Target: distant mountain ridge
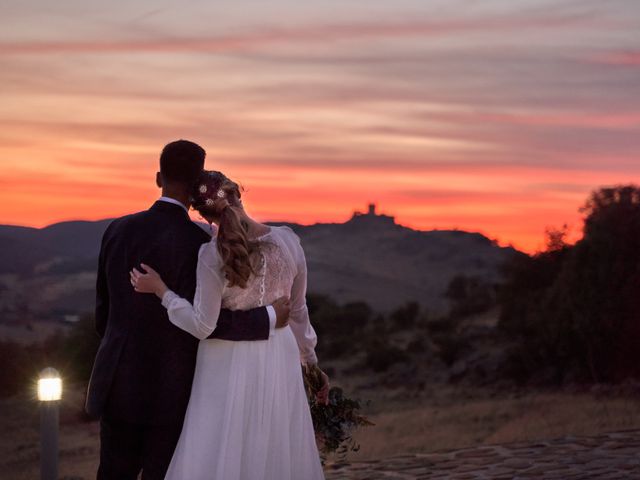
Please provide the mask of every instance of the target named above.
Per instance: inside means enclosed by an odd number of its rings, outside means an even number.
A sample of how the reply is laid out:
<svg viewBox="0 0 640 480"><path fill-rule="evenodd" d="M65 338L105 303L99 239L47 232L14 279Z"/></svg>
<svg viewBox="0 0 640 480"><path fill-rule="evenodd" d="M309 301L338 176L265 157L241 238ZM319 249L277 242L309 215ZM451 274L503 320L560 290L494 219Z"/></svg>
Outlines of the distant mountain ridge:
<svg viewBox="0 0 640 480"><path fill-rule="evenodd" d="M57 223L41 229L17 226L0 225L0 274L9 273L29 274L45 269L48 262L76 263L83 260L87 261L94 260L98 254L102 235L112 219L96 221L72 221Z"/></svg>
<svg viewBox="0 0 640 480"><path fill-rule="evenodd" d="M491 282L500 281L500 265L517 251L509 247L500 247L482 234L459 231L418 231L396 224L393 217L377 214L373 205L367 213L357 213L346 223L303 225L287 223L300 237L306 253L309 273L309 292L328 295L341 302L364 301L381 311L386 311L410 301L417 301L431 310L440 311L448 305L444 294L451 279L457 275L479 276ZM94 221L75 221L59 223L41 229L0 225L0 322L14 316L14 305L20 297L18 290L27 284L43 292L34 306L29 307L34 316L76 313L80 310L91 310L93 302L93 282L101 237L111 220Z"/></svg>

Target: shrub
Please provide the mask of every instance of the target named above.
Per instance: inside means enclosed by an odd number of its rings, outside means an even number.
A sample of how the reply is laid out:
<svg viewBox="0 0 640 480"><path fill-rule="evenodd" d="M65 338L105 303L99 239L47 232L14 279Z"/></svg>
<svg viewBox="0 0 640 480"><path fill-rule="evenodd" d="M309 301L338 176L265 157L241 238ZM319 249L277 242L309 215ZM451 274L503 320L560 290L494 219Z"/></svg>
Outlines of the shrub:
<svg viewBox="0 0 640 480"><path fill-rule="evenodd" d="M0 397L4 397L11 396L21 391L25 390L30 379L29 374L31 370L28 366L30 362L30 356L24 346L14 342L6 341L0 342L0 364L3 368L0 368Z"/></svg>
<svg viewBox="0 0 640 480"><path fill-rule="evenodd" d="M88 314L80 317L80 319L73 327L69 334L63 339L61 357L63 358L68 374L72 376L74 380L85 383L89 381L96 353L100 344L100 337L96 334L94 316Z"/></svg>
<svg viewBox="0 0 640 480"><path fill-rule="evenodd" d="M307 303L312 323L318 335L319 340L318 349L320 356L339 357L358 347L359 342L366 337L366 333L372 322L373 311L365 302L355 302L339 305L325 295L307 295Z"/></svg>
<svg viewBox="0 0 640 480"><path fill-rule="evenodd" d="M420 305L416 302L408 302L408 303L392 312L390 316L391 320L396 327L402 329L408 329L416 325L416 321L420 313Z"/></svg>
<svg viewBox="0 0 640 480"><path fill-rule="evenodd" d="M494 286L488 283L480 277L472 276L458 275L453 278L449 284L445 296L451 300L452 304L450 315L452 317L464 317L476 314L484 313L494 306L496 302L496 290Z"/></svg>
<svg viewBox="0 0 640 480"><path fill-rule="evenodd" d="M458 334L454 329L448 332L441 332L433 336L433 342L438 348L438 357L448 366L453 365L470 347L468 340Z"/></svg>
<svg viewBox="0 0 640 480"><path fill-rule="evenodd" d="M409 342L406 348L406 352L413 354L419 354L425 352L427 345L423 337L419 336Z"/></svg>
<svg viewBox="0 0 640 480"><path fill-rule="evenodd" d="M396 347L383 342L382 340L377 339L370 342L366 350L366 365L374 371L377 372L381 372L385 371L390 367L395 364L409 361L409 357L406 352Z"/></svg>
<svg viewBox="0 0 640 480"><path fill-rule="evenodd" d="M46 367L53 367L60 371L66 381L87 383L89 379L94 359L99 343L99 338L95 331L93 315L83 315L79 322L75 324L67 335L55 334L40 343L26 346L11 342L0 342L0 363L3 367L0 371L0 396L10 396L31 388L40 371Z"/></svg>

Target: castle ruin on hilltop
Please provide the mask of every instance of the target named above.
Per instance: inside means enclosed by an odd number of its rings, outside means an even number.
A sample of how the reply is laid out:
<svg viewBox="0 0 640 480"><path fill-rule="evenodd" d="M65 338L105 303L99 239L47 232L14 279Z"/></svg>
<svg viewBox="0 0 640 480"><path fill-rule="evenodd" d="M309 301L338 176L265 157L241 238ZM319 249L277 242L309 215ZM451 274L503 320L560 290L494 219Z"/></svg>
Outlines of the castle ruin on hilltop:
<svg viewBox="0 0 640 480"><path fill-rule="evenodd" d="M395 217L377 213L376 210L377 207L375 203L369 203L368 208L366 212L355 211L350 221L356 223L360 224L379 225L395 225Z"/></svg>

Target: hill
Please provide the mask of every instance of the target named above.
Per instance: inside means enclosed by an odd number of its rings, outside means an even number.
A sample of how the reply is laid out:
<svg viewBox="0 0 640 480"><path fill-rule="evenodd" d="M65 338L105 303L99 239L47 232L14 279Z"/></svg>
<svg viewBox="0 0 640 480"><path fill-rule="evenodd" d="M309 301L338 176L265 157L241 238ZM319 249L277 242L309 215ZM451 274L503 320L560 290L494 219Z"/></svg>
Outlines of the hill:
<svg viewBox="0 0 640 480"><path fill-rule="evenodd" d="M351 220L341 224L289 225L300 236L306 252L309 269L309 292L330 295L340 302L365 301L379 311L387 311L409 301L416 301L432 311L443 311L448 303L444 295L451 279L460 275L479 277L488 282L500 282L500 265L516 251L511 248L502 248L481 234L458 231L417 231L397 224L392 217L376 214L373 205L367 214L355 214ZM42 229L0 225L0 323L26 322L38 319L60 318L93 309L93 289L100 239L110 220L93 222L79 221L58 223Z"/></svg>
<svg viewBox="0 0 640 480"><path fill-rule="evenodd" d="M514 249L500 247L482 234L459 231L418 231L396 224L392 217L377 214L372 210L366 214L357 214L348 222L341 224L319 224L308 226L290 225L301 238L306 253L309 270L309 291L326 294L342 302L363 300L378 310L387 311L410 301L415 301L432 311L441 311L448 305L444 295L451 280L460 275L480 277L490 283L501 281L500 267L506 259L515 253Z"/></svg>

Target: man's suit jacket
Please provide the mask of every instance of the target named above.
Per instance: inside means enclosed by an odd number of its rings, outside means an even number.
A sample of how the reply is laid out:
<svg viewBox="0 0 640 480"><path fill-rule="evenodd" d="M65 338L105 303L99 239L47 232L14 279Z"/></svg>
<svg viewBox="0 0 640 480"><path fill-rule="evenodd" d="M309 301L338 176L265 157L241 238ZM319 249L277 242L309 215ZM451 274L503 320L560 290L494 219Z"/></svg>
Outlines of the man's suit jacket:
<svg viewBox="0 0 640 480"><path fill-rule="evenodd" d="M109 418L144 425L169 425L182 423L190 395L199 340L172 324L164 307L155 295L136 293L130 283L129 270L143 262L158 271L167 285L180 296L193 302L196 286L196 271L199 248L211 238L206 232L190 220L187 213L181 206L158 200L149 210L114 220L104 234L99 258L96 305L96 328L102 339L95 361L87 395L86 410L93 417L105 416ZM222 310L217 327L211 337L233 340L266 340L269 336L269 318L265 307L245 312Z"/></svg>

